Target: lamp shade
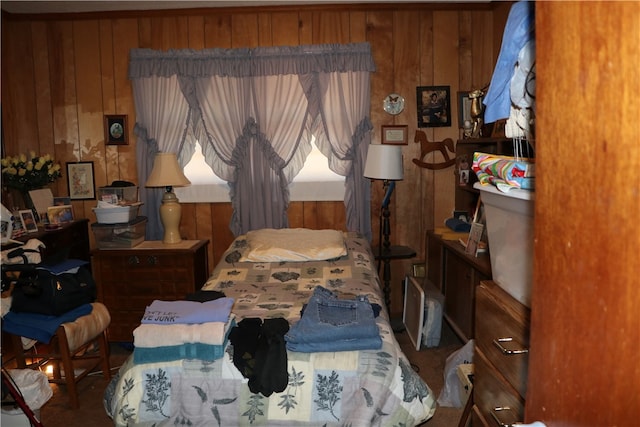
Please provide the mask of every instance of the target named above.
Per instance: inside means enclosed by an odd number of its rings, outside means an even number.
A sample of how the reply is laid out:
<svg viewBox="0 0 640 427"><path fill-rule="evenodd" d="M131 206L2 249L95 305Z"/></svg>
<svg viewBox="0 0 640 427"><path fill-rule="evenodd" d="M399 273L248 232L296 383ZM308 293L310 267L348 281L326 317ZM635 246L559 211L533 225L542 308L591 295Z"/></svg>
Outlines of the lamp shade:
<svg viewBox="0 0 640 427"><path fill-rule="evenodd" d="M370 144L368 150L364 172L364 176L371 179L394 180L403 180L403 163L401 147L394 145Z"/></svg>
<svg viewBox="0 0 640 427"><path fill-rule="evenodd" d="M145 185L147 187L173 187L186 186L191 183L184 174L182 169L178 162L175 153L165 153L161 152L155 155L153 170L152 170Z"/></svg>

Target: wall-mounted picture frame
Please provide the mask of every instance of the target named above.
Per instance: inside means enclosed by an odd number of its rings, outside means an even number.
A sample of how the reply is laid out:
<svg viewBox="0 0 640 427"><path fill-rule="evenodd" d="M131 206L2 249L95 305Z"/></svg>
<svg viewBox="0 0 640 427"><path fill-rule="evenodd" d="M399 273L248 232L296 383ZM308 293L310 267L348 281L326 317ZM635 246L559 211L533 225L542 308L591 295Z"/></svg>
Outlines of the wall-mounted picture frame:
<svg viewBox="0 0 640 427"><path fill-rule="evenodd" d="M95 189L94 166L92 161L86 162L66 162L67 174L67 180L69 195L70 200L88 200L95 199Z"/></svg>
<svg viewBox="0 0 640 427"><path fill-rule="evenodd" d="M381 144L400 145L408 145L408 125L381 125Z"/></svg>
<svg viewBox="0 0 640 427"><path fill-rule="evenodd" d="M61 205L59 206L54 206L48 207L47 214L50 224L61 224L74 221L73 205Z"/></svg>
<svg viewBox="0 0 640 427"><path fill-rule="evenodd" d="M105 144L110 145L128 145L128 136L127 115L104 115L104 126Z"/></svg>
<svg viewBox="0 0 640 427"><path fill-rule="evenodd" d="M38 231L37 222L33 213L33 211L29 210L20 210L19 213L22 224L24 229L27 233L33 233Z"/></svg>
<svg viewBox="0 0 640 427"><path fill-rule="evenodd" d="M421 86L416 88L418 123L418 128L431 127L450 127L452 122L451 117L450 86Z"/></svg>
<svg viewBox="0 0 640 427"><path fill-rule="evenodd" d="M464 124L467 120L471 122L473 121L471 115L471 99L469 96L469 92L461 91L457 93L458 97L458 128L464 128Z"/></svg>

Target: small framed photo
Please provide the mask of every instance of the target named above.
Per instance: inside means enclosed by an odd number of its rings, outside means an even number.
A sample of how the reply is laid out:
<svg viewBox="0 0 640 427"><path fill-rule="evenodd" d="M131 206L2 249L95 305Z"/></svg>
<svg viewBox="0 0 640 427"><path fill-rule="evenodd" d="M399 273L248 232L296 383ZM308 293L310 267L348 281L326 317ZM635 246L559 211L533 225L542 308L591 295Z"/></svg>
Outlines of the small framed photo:
<svg viewBox="0 0 640 427"><path fill-rule="evenodd" d="M48 208L47 213L48 218L50 224L61 224L73 221L74 219L73 209L72 205L61 205L59 206L53 206Z"/></svg>
<svg viewBox="0 0 640 427"><path fill-rule="evenodd" d="M381 128L382 133L381 142L382 144L403 145L408 145L408 125L382 125Z"/></svg>
<svg viewBox="0 0 640 427"><path fill-rule="evenodd" d="M104 115L104 124L105 144L110 145L128 145L128 136L127 115Z"/></svg>
<svg viewBox="0 0 640 427"><path fill-rule="evenodd" d="M21 221L26 232L29 233L38 232L38 227L33 212L30 210L20 210L19 213Z"/></svg>
<svg viewBox="0 0 640 427"><path fill-rule="evenodd" d="M53 206L58 206L69 205L71 204L71 200L70 197L54 197L53 200Z"/></svg>
<svg viewBox="0 0 640 427"><path fill-rule="evenodd" d="M471 99L469 96L469 92L458 92L458 128L464 128L464 123L467 121L472 122L471 113Z"/></svg>
<svg viewBox="0 0 640 427"><path fill-rule="evenodd" d="M418 128L431 127L450 127L452 122L451 117L450 86L422 86L416 89L417 97Z"/></svg>
<svg viewBox="0 0 640 427"><path fill-rule="evenodd" d="M93 162L66 162L67 172L67 176L69 196L70 200L88 200L95 199L95 186Z"/></svg>

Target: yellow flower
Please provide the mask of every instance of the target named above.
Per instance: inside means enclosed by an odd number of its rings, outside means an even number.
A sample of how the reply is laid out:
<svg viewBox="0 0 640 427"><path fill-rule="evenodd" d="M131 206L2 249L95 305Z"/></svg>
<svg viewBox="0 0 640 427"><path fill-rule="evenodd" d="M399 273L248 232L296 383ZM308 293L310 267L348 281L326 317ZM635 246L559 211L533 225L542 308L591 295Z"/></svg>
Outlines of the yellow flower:
<svg viewBox="0 0 640 427"><path fill-rule="evenodd" d="M14 188L23 192L41 188L54 181L62 176L60 164L56 163L50 154L42 156L37 156L34 151L31 151L29 160L25 154L21 154L14 156L8 156L0 160L2 167L2 185L10 188Z"/></svg>

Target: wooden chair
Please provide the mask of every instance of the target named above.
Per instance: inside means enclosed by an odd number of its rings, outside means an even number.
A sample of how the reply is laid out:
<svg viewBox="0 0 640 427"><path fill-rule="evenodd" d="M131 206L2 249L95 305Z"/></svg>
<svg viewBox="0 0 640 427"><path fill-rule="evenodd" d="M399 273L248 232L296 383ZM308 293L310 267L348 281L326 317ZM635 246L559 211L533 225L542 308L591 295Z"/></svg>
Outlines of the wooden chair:
<svg viewBox="0 0 640 427"><path fill-rule="evenodd" d="M43 352L39 352L37 345L25 350L20 336L11 334L12 346L15 352L16 364L19 369L32 368L37 368L51 362L53 366L53 375L48 382L66 385L71 408L79 408L79 402L77 390L77 383L85 377L97 367L101 365L104 378L108 381L110 377L109 348L106 335L106 330L110 322L110 315L106 307L101 303L92 303L93 308L92 312L71 322L64 323L59 326L47 349ZM28 365L27 359L31 359Z"/></svg>

